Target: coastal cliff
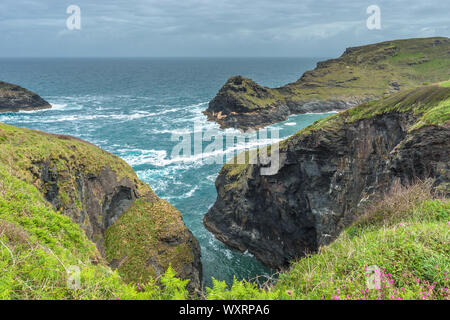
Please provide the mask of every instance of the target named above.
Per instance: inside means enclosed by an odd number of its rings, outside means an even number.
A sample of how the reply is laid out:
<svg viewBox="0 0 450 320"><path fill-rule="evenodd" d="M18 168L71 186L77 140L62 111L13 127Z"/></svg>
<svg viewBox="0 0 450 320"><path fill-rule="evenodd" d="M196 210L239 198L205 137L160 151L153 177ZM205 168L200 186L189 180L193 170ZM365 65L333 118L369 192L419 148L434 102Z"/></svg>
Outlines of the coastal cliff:
<svg viewBox="0 0 450 320"><path fill-rule="evenodd" d="M402 91L379 100L364 103L356 107L316 122L280 144L280 165L278 173L272 176L260 175L261 164L238 165L228 164L223 167L216 182L218 198L204 218L205 226L221 241L233 248L254 254L259 261L273 268L284 268L296 259L318 251L320 247L331 243L344 229L353 223L366 203L386 192L398 181L404 184L431 177L435 182L433 187L448 196L450 192L449 156L450 146L450 89L449 82Z"/></svg>
<svg viewBox="0 0 450 320"><path fill-rule="evenodd" d="M52 134L0 124L0 167L8 177L0 180L0 185L9 179L15 179L29 188L37 191L45 202L39 201L39 206L44 206L50 221L54 213L67 217L81 229L89 240L96 244L98 254L92 253L91 261L97 264L108 265L116 269L125 281L131 283L145 283L164 274L170 265L181 279L189 279L188 289L192 292L201 288L202 270L200 259L200 248L198 242L185 225L180 212L164 200L158 198L149 186L138 179L132 168L119 158L89 143L73 137ZM7 222L24 234L27 226L37 223L38 216L30 215L11 220L16 209L13 207L0 209L0 225ZM65 230L54 227L54 232L64 234ZM59 236L50 236L47 241L53 241ZM34 208L31 202L24 212ZM45 236L45 231L39 231L39 235Z"/></svg>
<svg viewBox="0 0 450 320"><path fill-rule="evenodd" d="M434 38L412 39L389 41L365 46L348 48L341 57L317 63L316 69L304 73L298 81L279 88L269 88L261 86L250 79L239 76L230 78L211 102L205 113L209 120L219 123L222 128L235 128L243 130L255 129L286 120L289 115L313 112L327 112L337 110L344 110L368 101L380 98L399 91L416 87L428 83L443 81L449 79L450 61L450 39L441 37Z"/></svg>
<svg viewBox="0 0 450 320"><path fill-rule="evenodd" d="M50 104L35 93L28 90L17 85L12 84L0 81L0 112L8 112L29 111L47 109L53 108Z"/></svg>

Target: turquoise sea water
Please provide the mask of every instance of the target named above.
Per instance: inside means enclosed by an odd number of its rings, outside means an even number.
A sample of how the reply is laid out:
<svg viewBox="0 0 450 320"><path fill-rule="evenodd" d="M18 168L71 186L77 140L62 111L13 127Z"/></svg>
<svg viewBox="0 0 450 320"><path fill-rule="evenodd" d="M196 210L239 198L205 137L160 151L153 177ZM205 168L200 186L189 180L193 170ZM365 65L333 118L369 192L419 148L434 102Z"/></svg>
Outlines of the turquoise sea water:
<svg viewBox="0 0 450 320"><path fill-rule="evenodd" d="M219 135L236 131L222 130L215 123L207 122L202 112L226 80L231 76L239 74L253 79L262 85L275 87L296 81L304 71L314 68L318 59L293 58L191 59L156 59L0 59L0 80L18 84L36 92L53 105L53 110L0 114L0 122L61 134L77 136L121 157L135 169L139 177L150 185L159 196L169 201L182 212L185 223L193 232L201 244L205 285L210 283L211 277L231 283L234 274L238 279L251 279L258 275L268 275L272 272L261 265L250 254L242 254L231 250L214 238L204 227L202 221L204 215L213 204L217 196L214 182L222 164L206 164L195 158L175 159L171 157L172 148L179 142L172 141L172 135L194 132L194 122L200 123L204 129L213 130ZM280 129L280 139L288 136L327 114L292 115L289 120L272 126ZM236 144L222 153L242 151L243 146Z"/></svg>

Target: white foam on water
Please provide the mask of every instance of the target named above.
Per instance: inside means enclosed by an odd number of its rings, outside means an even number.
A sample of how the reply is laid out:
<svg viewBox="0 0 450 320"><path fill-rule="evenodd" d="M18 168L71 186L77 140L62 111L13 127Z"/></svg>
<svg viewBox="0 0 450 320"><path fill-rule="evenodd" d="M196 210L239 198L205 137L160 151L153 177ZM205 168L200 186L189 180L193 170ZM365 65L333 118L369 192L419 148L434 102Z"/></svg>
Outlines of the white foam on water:
<svg viewBox="0 0 450 320"><path fill-rule="evenodd" d="M233 256L232 252L230 251L232 250L226 249L224 250L223 251L224 254L228 260L232 260Z"/></svg>
<svg viewBox="0 0 450 320"><path fill-rule="evenodd" d="M52 107L51 110L64 110L68 105L69 104L63 103L62 104L56 103L50 103Z"/></svg>
<svg viewBox="0 0 450 320"><path fill-rule="evenodd" d="M167 152L164 150L152 150L154 149L149 150L135 149L119 149L118 152L123 153L127 153L131 152L136 154L125 155L121 157L131 166L136 166L146 164L151 164L157 166L165 166L165 164L160 163L167 157Z"/></svg>
<svg viewBox="0 0 450 320"><path fill-rule="evenodd" d="M120 149L116 151L124 155L122 157L129 165L134 166L149 164L158 167L163 167L179 163L196 163L201 166L203 161L217 159L217 164L224 164L227 159L223 159L226 155L228 159L246 150L249 150L268 145L281 141L283 139L255 139L256 134L251 134L249 141L239 141L239 143L233 143L233 145L229 147L227 146L225 137L220 135L216 138L222 139L223 146L226 149L220 149L209 152L203 152L196 154L176 155L170 154L165 150L158 150L152 149L148 150L142 149ZM203 141L203 151L212 142ZM173 147L175 147L178 143L174 142Z"/></svg>
<svg viewBox="0 0 450 320"><path fill-rule="evenodd" d="M166 200L177 199L186 199L192 197L197 190L198 190L198 186L194 186L191 190L186 193L181 195L164 197Z"/></svg>

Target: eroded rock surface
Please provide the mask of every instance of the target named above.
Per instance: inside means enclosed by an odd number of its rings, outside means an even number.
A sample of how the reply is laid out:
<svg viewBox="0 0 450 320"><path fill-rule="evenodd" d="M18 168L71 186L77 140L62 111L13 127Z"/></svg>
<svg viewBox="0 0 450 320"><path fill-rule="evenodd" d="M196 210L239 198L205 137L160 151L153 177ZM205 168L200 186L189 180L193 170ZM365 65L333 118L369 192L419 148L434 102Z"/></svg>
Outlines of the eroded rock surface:
<svg viewBox="0 0 450 320"><path fill-rule="evenodd" d="M292 260L317 251L319 247L330 243L348 226L355 220L359 212L358 208L371 199L389 190L391 186L398 178L403 184L432 176L436 181L436 187L449 194L450 134L449 113L441 113L450 96L450 89L434 86L400 94L379 103L364 105L318 122L280 144L280 168L277 174L270 176L260 175L261 164L240 167L228 164L222 170L216 182L219 197L204 219L205 226L222 242L243 252L247 250L262 262L273 268L287 267ZM434 112L433 121L421 118Z"/></svg>

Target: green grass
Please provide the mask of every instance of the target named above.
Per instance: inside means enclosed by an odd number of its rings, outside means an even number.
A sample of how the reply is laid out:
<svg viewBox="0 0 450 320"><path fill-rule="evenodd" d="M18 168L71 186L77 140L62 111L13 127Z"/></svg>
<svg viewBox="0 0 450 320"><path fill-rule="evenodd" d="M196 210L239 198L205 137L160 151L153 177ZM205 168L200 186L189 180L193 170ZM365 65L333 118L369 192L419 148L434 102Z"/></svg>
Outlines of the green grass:
<svg viewBox="0 0 450 320"><path fill-rule="evenodd" d="M153 203L140 199L134 203L132 208L107 230L105 239L106 251L106 258L109 262L116 261L119 265L118 271L126 282L147 282L153 279L158 279L170 265L179 275L185 266L193 262L193 253L187 243L188 236L181 218L181 214L177 211L167 202L160 199ZM179 243L173 246L163 240L169 239L178 236ZM152 219L147 218L151 215Z"/></svg>
<svg viewBox="0 0 450 320"><path fill-rule="evenodd" d="M0 263L2 274L0 282L0 299L83 299L112 298L121 292L122 283L119 277L105 266L95 266L91 261L97 261L101 259L93 243L88 240L81 229L67 217L53 211L45 201L37 189L11 175L4 167L0 166ZM67 270L72 264L81 268L82 287L77 291L69 290L66 284L68 276Z"/></svg>
<svg viewBox="0 0 450 320"><path fill-rule="evenodd" d="M39 161L48 160L61 172L66 172L67 178L61 188L63 201L69 202L75 199L72 174L78 170L96 173L104 166L109 166L126 178L137 179L132 169L121 160L92 145L70 137L51 135L31 130L0 124L0 295L0 299L188 299L187 280L176 279L183 265L192 261L192 253L184 244L169 245L167 241L174 234L180 236L184 233L179 212L163 200L138 200L106 233L106 262L102 259L95 246L71 219L54 210L43 197L43 187L36 182ZM344 231L337 240L317 253L293 263L291 268L280 274L278 281L271 281L260 287L254 283L236 280L230 288L224 282L213 280L213 288L206 288L203 298L212 299L448 299L450 258L449 243L450 202L431 193L429 182L407 188L398 187L380 201L365 209L360 220ZM303 135L318 130L335 130L350 122L390 112L408 112L416 116L417 121L410 129L426 125L441 125L449 120L449 86L447 81L439 85L424 86L369 103L319 121L299 133ZM383 280L381 290L367 290L366 269L373 264L381 268ZM68 271L72 265L80 268L81 287L74 291L67 286ZM248 165L228 165L223 168L231 180L241 177ZM115 260L119 261L119 269L114 273L106 264ZM142 194L154 195L148 186L140 184ZM82 207L78 200L76 207ZM153 268L155 262L160 268Z"/></svg>
<svg viewBox="0 0 450 320"><path fill-rule="evenodd" d="M239 108L238 112L254 112L271 106L282 105L289 101L295 103L304 102L312 100L336 100L353 101L357 99L375 99L380 98L395 91L391 83L396 82L402 90L410 89L426 83L434 83L449 79L450 61L448 53L450 49L450 41L446 38L425 38L390 41L354 48L344 54L339 58L321 62L316 69L305 72L301 78L295 82L282 87L273 89L260 86L251 80L241 77L233 77L224 86L219 94L226 93ZM236 78L242 79L239 91L233 84ZM434 45L435 41L440 41L440 45ZM241 110L243 105L245 110Z"/></svg>
<svg viewBox="0 0 450 320"><path fill-rule="evenodd" d="M344 231L336 241L327 247L322 247L319 252L293 263L291 269L281 273L277 281L268 282L262 286L246 281L237 281L230 287L225 283L214 279L212 288L206 288L203 299L445 299L450 299L448 273L450 268L449 235L450 201L436 196L430 191L431 181L405 188L398 186L382 200L368 207L359 221ZM159 285L151 278L146 282L126 285L117 272L113 272L103 264L94 246L72 220L53 211L44 200L37 189L12 176L4 167L0 167L0 269L3 273L0 282L0 299L188 299L187 281L177 279L175 271L169 266L165 275L160 278ZM382 270L381 289L367 289L367 267L375 265ZM67 269L74 265L80 267L81 285L76 291L67 287ZM137 228L135 237L142 237L142 232L155 231L156 225L147 225L145 220L133 225ZM111 251L126 253L130 250L141 250L130 246L123 238ZM151 248L152 239L142 238L142 253ZM116 226L120 229L127 224L123 221ZM139 210L141 203L133 210Z"/></svg>
<svg viewBox="0 0 450 320"><path fill-rule="evenodd" d="M449 81L443 82L440 84L442 87L450 87L450 79Z"/></svg>
<svg viewBox="0 0 450 320"><path fill-rule="evenodd" d="M142 270L148 267L147 260L153 250L158 250L158 239L168 237L167 230L181 225L165 213L173 207L163 200L153 203L138 201L107 233L107 260L133 257L114 273L106 265L92 242L87 239L80 227L68 218L53 210L36 187L16 177L13 169L0 164L0 279L0 299L188 299L187 280L181 280L176 277L177 262L170 259L159 263L168 267L165 275L158 275L154 269ZM280 274L278 279L259 286L255 283L236 280L231 287L224 282L213 280L213 288L206 288L202 298L209 299L448 299L450 259L449 239L450 201L431 192L432 180L405 188L397 185L382 200L374 202L361 212L361 218L341 234L337 240L317 253L293 263L291 268ZM367 269L371 266L378 266L381 271L381 289L367 289ZM80 286L76 291L67 287L68 271L72 265L80 269ZM127 276L131 279L141 276L139 283L126 284ZM150 221L144 217L150 212L155 212L157 219ZM173 250L186 253L182 247L173 246ZM193 258L188 254L179 254L188 260ZM167 259L162 255L158 259Z"/></svg>
<svg viewBox="0 0 450 320"><path fill-rule="evenodd" d="M450 86L446 86L445 83L429 85L407 90L393 94L381 99L367 102L347 110L316 121L307 127L299 131L291 137L280 142L280 150L285 149L289 143L295 143L296 139L323 130L331 132L340 130L346 126L359 120L365 119L388 113L410 113L415 116L417 120L408 130L414 130L427 125L442 125L450 120ZM222 168L221 174L225 174L232 183L236 183L239 178L249 165L248 156L246 156L246 164L236 164L236 157Z"/></svg>
<svg viewBox="0 0 450 320"><path fill-rule="evenodd" d="M187 281L176 279L174 270L169 267L166 273L160 280L159 286L151 278L143 284L126 284L117 272L112 271L101 258L94 244L87 239L83 231L67 217L55 212L43 198L41 193L34 187L14 177L5 167L0 164L0 300L15 299L48 299L52 300L93 299L186 299L188 294L185 288ZM79 268L80 286L76 289L70 288L67 284L73 266Z"/></svg>
<svg viewBox="0 0 450 320"><path fill-rule="evenodd" d="M33 240L30 244L19 250L25 260L5 260L9 254L8 250L15 247L14 241L4 244L2 259L14 282L7 285L12 285L10 297L16 299L47 299L110 298L123 295L122 291L128 288L124 283L134 283L138 282L156 284L156 277L149 277L140 259L139 242L152 241L151 251L146 252L147 261L151 258L157 261L161 278L172 262L175 272L181 273L183 262L189 263L192 253L191 248L180 240L187 240L188 231L182 220L181 213L169 204L158 199L149 186L140 181L131 167L118 157L106 152L91 144L72 137L49 134L42 132L0 124L0 168L2 172L0 182L4 187L0 192L0 222L18 234L30 235ZM78 222L78 216L72 214L74 210L82 211L84 206L78 193L77 175L96 176L105 168L112 170L118 180L127 179L136 186L136 191L140 198L128 211L123 214L117 226L128 231L115 234L113 229L108 234L116 241L136 250L126 252L128 261L138 261L139 267L130 272L132 263L124 263L117 273L110 277L111 270L107 266L107 262L101 258L93 242L86 238L82 229L89 229L90 224L89 215L78 225L73 223L71 218ZM66 289L65 281L67 265L78 265L79 260L86 267L86 277L98 278L98 291L104 282L107 293L94 292L71 292ZM50 168L57 173L58 198L63 206L57 213L44 198L46 191L53 187L54 182L43 183L41 177L42 165L47 162ZM165 238L179 238L180 244L173 246L166 245ZM136 230L142 230L141 238L126 237ZM39 271L38 264L48 262L49 266ZM110 252L108 245L114 246L114 240L106 243L106 250ZM103 234L94 234L92 240L97 241ZM70 217L64 216L68 207L72 213ZM155 231L144 227L155 225ZM14 201L7 198L10 194ZM109 278L114 283L108 284ZM98 264L94 266L91 260ZM91 285L88 280L82 280ZM16 267L17 273L12 272ZM23 277L23 284L19 281Z"/></svg>
<svg viewBox="0 0 450 320"><path fill-rule="evenodd" d="M290 140L299 136L304 136L314 131L323 130L338 130L347 124L360 120L369 118L384 114L393 113L410 113L417 117L416 123L412 125L410 129L413 130L425 125L441 125L449 120L450 109L449 105L450 101L450 88L440 85L423 86L394 94L382 99L368 102L334 115L318 120L311 125L297 132L293 137L282 143L284 145Z"/></svg>
<svg viewBox="0 0 450 320"><path fill-rule="evenodd" d="M344 231L334 243L320 249L319 253L311 255L294 263L290 269L280 274L278 281L268 283L261 289L250 283L236 281L231 288L222 282L214 282L214 289L208 289L208 299L305 299L309 300L332 299L368 300L373 299L450 299L448 274L450 270L450 258L449 239L450 200L433 196L430 181L406 188L398 186L382 200L374 203L358 222ZM377 266L381 273L380 289L368 289L367 280L371 266Z"/></svg>

